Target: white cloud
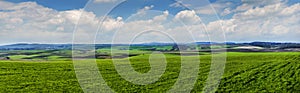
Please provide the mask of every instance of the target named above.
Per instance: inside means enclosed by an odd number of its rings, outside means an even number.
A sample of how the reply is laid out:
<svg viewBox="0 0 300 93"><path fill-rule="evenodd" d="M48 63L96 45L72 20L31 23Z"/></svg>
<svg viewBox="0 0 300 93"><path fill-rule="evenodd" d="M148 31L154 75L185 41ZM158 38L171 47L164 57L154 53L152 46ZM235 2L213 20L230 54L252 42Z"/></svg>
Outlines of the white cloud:
<svg viewBox="0 0 300 93"><path fill-rule="evenodd" d="M53 43L66 43L71 42L72 38L73 30L75 26L79 20L77 19L81 18L79 26L88 28L84 30L90 30L97 27L97 23L99 22L99 18L98 18L91 12L87 12L82 10L78 10L58 11L48 8L41 6L34 2L25 2L16 4L0 1L0 4L5 4L5 7L1 6L2 11L0 11L0 39L2 40L0 43L19 42L30 42Z"/></svg>
<svg viewBox="0 0 300 93"><path fill-rule="evenodd" d="M169 10L168 12L167 10L163 12L163 15L155 16L153 19L153 21L158 22L162 22L166 20L169 15Z"/></svg>
<svg viewBox="0 0 300 93"><path fill-rule="evenodd" d="M221 23L223 28L227 34L226 33L226 37L229 39L227 40L246 41L268 40L270 41L291 41L294 40L295 42L297 37L294 36L299 35L300 30L298 30L300 22L299 18L300 16L299 8L300 8L299 4L300 3L289 6L284 3L274 3L276 4L271 4L261 7L257 7L251 8L242 12L237 13L233 15L232 19L223 20L212 22L210 22L207 26L210 31L221 31L221 29L217 28L217 24Z"/></svg>
<svg viewBox="0 0 300 93"><path fill-rule="evenodd" d="M271 34L277 35L281 35L285 34L289 32L289 28L286 27L282 25L278 25L276 26L271 30Z"/></svg>
<svg viewBox="0 0 300 93"><path fill-rule="evenodd" d="M258 6L261 5L267 5L276 4L281 2L285 2L287 0L241 0L242 3L252 5Z"/></svg>
<svg viewBox="0 0 300 93"><path fill-rule="evenodd" d="M171 14L167 10L158 15L149 15L146 11L151 10L154 6L152 5L146 6L130 18L141 18L136 16L142 15L145 17L153 16L154 17L146 20L126 20L121 17L114 18L112 17L97 17L93 12L89 12L82 10L57 11L49 8L44 7L33 2L26 2L17 4L0 1L0 24L0 43L23 42L57 43L67 43L72 41L72 37L75 24L78 24L77 30L79 34L77 36L88 41L93 40L94 33L97 29L99 25L100 19L104 19L102 31L99 35L100 39L96 40L102 43L105 42L110 42L114 37L122 41L129 42L135 35L143 31L152 30L161 31L163 33L149 33L146 37L139 39L143 41L165 41L167 37L161 34L165 33L181 39L179 40L183 42L193 41L189 36L193 36L198 41L206 41L208 40L206 36L205 29L207 29L209 33L207 34L220 34L220 23L226 32L226 36L229 41L246 41L269 40L294 40L299 37L300 31L298 31L300 22L300 5L299 3L288 6L286 3L270 3L264 6L253 6L253 8L245 8L234 14L232 18L224 20L213 21L207 24L201 24L201 18L197 15L197 11L191 10L184 10L179 12L174 16L170 16ZM220 10L225 9L224 15L225 15L239 8L233 9L215 5L215 7L221 7ZM187 25L186 26L182 26L181 22ZM117 35L117 38L112 36Z"/></svg>
<svg viewBox="0 0 300 93"><path fill-rule="evenodd" d="M160 15L153 16L153 18L145 20L135 20L124 23L124 25L120 27L116 33L112 33L114 37L107 37L112 39L114 39L114 43L129 43L134 40L136 43L135 39L136 40L140 42L173 42L172 39L176 40L176 42L186 42L184 43L190 42L194 42L193 37L202 38L202 40L204 40L202 36L205 34L203 34L204 30L202 25L196 24L191 24L198 20L199 21L201 20L200 19L196 14L194 11L189 10L185 10L180 12L174 17L169 21L167 18L172 16L169 16L169 12L167 11L162 12ZM186 26L179 22L177 21L180 20L184 23L188 23L191 25L186 25ZM134 16L140 16L138 15L134 15L130 18L139 18ZM149 31L151 32L144 34L140 33L142 32L146 32ZM141 36L141 38L137 37ZM144 14L147 15L149 14Z"/></svg>
<svg viewBox="0 0 300 93"><path fill-rule="evenodd" d="M221 14L221 16L224 16L229 14L232 13L232 12L231 8L225 8Z"/></svg>
<svg viewBox="0 0 300 93"><path fill-rule="evenodd" d="M242 1L242 5L237 7L236 9L231 12L239 12L248 10L256 7L265 6L276 4L283 3L287 1L285 0L242 0L241 3Z"/></svg>
<svg viewBox="0 0 300 93"><path fill-rule="evenodd" d="M235 18L239 18L237 19L241 18L246 19L251 19L255 18L264 17L270 16L276 14L282 10L282 9L286 7L285 5L281 3L277 3L277 4L270 5L260 8L262 7L256 7L252 9L247 10L247 11L240 13L238 13L232 17Z"/></svg>
<svg viewBox="0 0 300 93"><path fill-rule="evenodd" d="M94 0L94 3L107 3L116 2L118 0Z"/></svg>
<svg viewBox="0 0 300 93"><path fill-rule="evenodd" d="M121 17L117 17L116 19L110 18L108 18L104 21L102 27L103 25L103 30L106 31L110 31L115 30L123 25L124 25L123 18Z"/></svg>
<svg viewBox="0 0 300 93"><path fill-rule="evenodd" d="M145 12L153 8L155 6L153 5L149 5L151 6L146 6L143 8L137 11L139 12L135 13L138 15L145 15L147 13Z"/></svg>
<svg viewBox="0 0 300 93"><path fill-rule="evenodd" d="M0 10L3 10L8 8L14 5L13 3L8 2L4 1L0 1Z"/></svg>
<svg viewBox="0 0 300 93"><path fill-rule="evenodd" d="M218 9L215 10L219 13L220 12L222 12L221 15L222 16L233 13L243 12L254 8L257 8L270 5L276 4L283 3L287 2L287 0L241 0L242 5L237 6L235 9L231 9L234 7L230 7L224 8L224 7L218 10ZM231 6L231 4L226 4L228 5L220 3L218 3L223 5L221 6Z"/></svg>
<svg viewBox="0 0 300 93"><path fill-rule="evenodd" d="M185 4L181 1L178 1L174 3L169 5L171 7L178 7L185 8L191 6L190 4Z"/></svg>
<svg viewBox="0 0 300 93"><path fill-rule="evenodd" d="M99 25L100 19L104 19L102 26L101 33L100 37L108 37L100 41L108 42L112 39L113 34L118 28L123 27L122 32L124 37L127 37L126 34L134 33L138 33L140 31L152 28L160 29L161 31L164 27L160 24L168 18L169 12L165 11L160 15L156 16L150 20L138 20L133 22L129 22L125 23L122 17L113 18L111 17L98 17L92 12L87 12L83 10L78 10L58 11L44 7L39 5L34 2L26 2L22 3L16 4L11 3L11 6L0 7L4 10L10 10L8 11L1 11L0 27L0 39L5 40L0 43L23 42L28 42L51 43L68 43L72 42L73 31L77 23L77 31L75 37L85 37L78 41L78 43L83 43L90 42L94 39L95 33ZM152 4L151 6L147 6L137 12L142 14L154 7Z"/></svg>
<svg viewBox="0 0 300 93"><path fill-rule="evenodd" d="M300 12L300 8L298 7L300 7L300 3L296 3L298 4L295 4L289 7L287 7L282 10L281 10L280 14L283 15L292 15Z"/></svg>
<svg viewBox="0 0 300 93"><path fill-rule="evenodd" d="M196 11L196 13L200 14L211 15L218 14L222 14L224 10L225 9L230 9L230 6L233 4L230 2L216 2L218 3L213 3L203 6L201 6L197 7L195 11ZM227 10L225 11L228 12Z"/></svg>
<svg viewBox="0 0 300 93"><path fill-rule="evenodd" d="M176 14L174 19L178 21L180 21L187 25L195 24L201 22L201 20L199 16L198 16L194 10L182 10L184 11L180 11L180 12Z"/></svg>
<svg viewBox="0 0 300 93"><path fill-rule="evenodd" d="M235 12L244 11L251 9L255 6L251 5L250 5L246 3L247 4L241 4L243 5L239 6L234 10Z"/></svg>

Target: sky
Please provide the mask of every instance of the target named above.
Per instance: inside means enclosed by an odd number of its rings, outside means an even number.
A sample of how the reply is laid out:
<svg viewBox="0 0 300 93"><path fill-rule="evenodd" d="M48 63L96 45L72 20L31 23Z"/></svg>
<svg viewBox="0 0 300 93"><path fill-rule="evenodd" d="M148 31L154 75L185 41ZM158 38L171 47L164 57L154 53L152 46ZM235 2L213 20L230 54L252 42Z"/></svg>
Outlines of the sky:
<svg viewBox="0 0 300 93"><path fill-rule="evenodd" d="M214 42L248 42L257 41L280 42L300 42L300 0L208 0L134 0L0 0L0 44L25 43L135 43L158 42L180 42L180 43L209 41Z"/></svg>

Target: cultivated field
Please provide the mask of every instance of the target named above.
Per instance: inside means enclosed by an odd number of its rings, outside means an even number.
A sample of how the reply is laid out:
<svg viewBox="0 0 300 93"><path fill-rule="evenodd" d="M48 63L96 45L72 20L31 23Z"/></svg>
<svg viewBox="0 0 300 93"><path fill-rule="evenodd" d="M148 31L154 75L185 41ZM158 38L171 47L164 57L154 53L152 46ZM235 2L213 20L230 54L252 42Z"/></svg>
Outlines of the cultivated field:
<svg viewBox="0 0 300 93"><path fill-rule="evenodd" d="M227 61L225 71L219 86L217 92L300 92L300 52L259 52L253 53L249 52L245 53L241 52L229 52L227 55ZM59 56L49 57L45 60L29 60L21 59L25 56L27 58L32 56L20 55L22 56L13 56L14 60L0 60L0 92L74 92L83 92L76 78L72 61ZM180 56L173 53L165 54L167 61L167 67L165 72L157 82L147 85L137 85L127 81L120 76L115 69L111 59L97 59L98 67L107 83L114 91L119 92L162 92L167 91L173 86L176 81L180 71ZM209 53L200 55L201 62L197 80L192 92L200 92L202 91L206 81L210 66L211 56ZM135 71L142 73L146 73L151 69L148 60L150 54L142 54L128 58L131 60L131 64ZM186 57L195 57L193 56L183 56ZM119 59L120 60L124 60L127 58ZM46 55L48 53L41 53Z"/></svg>

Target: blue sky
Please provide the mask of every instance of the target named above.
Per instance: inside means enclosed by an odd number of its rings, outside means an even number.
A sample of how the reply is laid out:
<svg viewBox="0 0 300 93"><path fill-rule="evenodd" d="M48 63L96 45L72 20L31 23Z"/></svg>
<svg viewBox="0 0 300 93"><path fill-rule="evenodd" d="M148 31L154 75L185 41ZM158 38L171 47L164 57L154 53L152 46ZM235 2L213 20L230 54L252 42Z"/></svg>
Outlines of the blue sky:
<svg viewBox="0 0 300 93"><path fill-rule="evenodd" d="M83 8L88 1L89 0L7 0L5 1L17 3L24 2L29 2L27 1L35 2L46 7L52 8L56 10L61 11L70 10Z"/></svg>
<svg viewBox="0 0 300 93"><path fill-rule="evenodd" d="M166 0L162 1L158 0L128 0L128 2L124 3L119 7L123 9L123 11L117 11L117 12L127 16L132 13L137 12L135 11L141 8L142 8L147 5L155 5L156 7L152 9L163 10L169 10L171 14L172 13L174 14L184 9L180 8L173 7L167 6L177 1L173 0ZM54 9L60 11L70 10L77 9L82 9L87 4L89 0L4 0L6 1L15 3L28 2L35 2L40 5ZM210 0L208 1L212 3L223 2L231 2L234 4L230 7L234 8L238 6L243 4L244 3L240 0ZM290 5L300 2L300 0L289 0L288 3ZM254 1L258 1L256 0L251 0ZM127 7L124 7L125 6Z"/></svg>
<svg viewBox="0 0 300 93"><path fill-rule="evenodd" d="M99 31L97 36L99 43L109 43L117 37L125 40L132 36L143 31L154 30L160 30L160 32L147 34L144 38L138 38L139 42L150 42L154 41L169 42L161 33L165 33L180 39L180 42L205 41L213 40L218 41L248 42L255 41L294 42L300 42L298 37L300 34L299 28L300 20L300 0L212 0L208 1L204 0L143 0L129 0L122 2L119 0L35 0L6 0L0 2L0 39L5 40L0 43L15 43L22 42L45 43L68 43L72 42L73 31L78 32L80 37L94 37L98 30ZM184 36L188 32L192 36ZM193 37L193 39L188 39L185 37ZM102 30L97 28L102 26ZM224 34L225 38L219 34ZM92 38L86 41L92 41Z"/></svg>
<svg viewBox="0 0 300 93"><path fill-rule="evenodd" d="M135 12L139 9L145 7L143 6L151 5L155 5L156 7L152 9L159 10L167 10L171 11L169 12L174 14L180 11L180 10L184 10L183 8L173 7L167 6L177 1L173 0L166 0L162 1L158 0L128 0L127 2L120 5L119 7L122 8L122 11L115 11L117 12L127 16ZM50 8L60 11L72 10L77 9L82 9L87 4L89 0L4 0L6 1L15 3L28 2L35 2L40 5ZM243 4L244 3L240 0L209 0L209 2L214 3L223 2L221 3L229 2L233 3L230 7L234 8ZM288 0L288 3L286 4L292 5L300 2L300 0ZM253 0L251 1L255 1L259 2L257 0ZM252 0L248 0L250 1Z"/></svg>
<svg viewBox="0 0 300 93"><path fill-rule="evenodd" d="M176 2L175 0L166 0L162 1L158 0L129 0L121 4L116 7L116 11L112 11L111 15L117 15L117 13L120 17L120 15L126 18L127 17L134 13L145 6L155 5L154 6L153 10L159 10L164 11L162 10L167 10L174 15L180 11L183 10L187 9L186 8L178 7L172 7L168 6ZM35 2L40 5L57 10L58 11L62 11L78 9L82 9L87 4L89 0L6 0L6 1L15 3L28 2ZM228 0L228 2L235 2L238 0ZM210 0L211 3L217 2L217 0Z"/></svg>

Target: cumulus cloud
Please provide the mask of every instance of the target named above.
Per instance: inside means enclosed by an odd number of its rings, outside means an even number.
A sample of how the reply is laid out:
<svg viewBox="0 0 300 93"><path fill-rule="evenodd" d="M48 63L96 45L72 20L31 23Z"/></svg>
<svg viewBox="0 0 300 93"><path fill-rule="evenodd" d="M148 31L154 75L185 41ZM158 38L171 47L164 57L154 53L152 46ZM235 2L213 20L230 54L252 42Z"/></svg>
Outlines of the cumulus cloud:
<svg viewBox="0 0 300 93"><path fill-rule="evenodd" d="M168 11L161 12L161 14L159 15L153 16L153 18L145 20L135 20L126 22L116 31L118 32L113 33L113 37L111 37L111 41L115 43L132 43L132 41L137 40L141 42L179 42L184 43L196 41L192 38L196 36L199 40L201 37L203 41L204 40L203 33L204 32L203 25L197 24L195 23L200 22L200 17L196 15L195 11L189 10L183 10L175 15L174 17L169 15ZM132 18L138 18L137 15L133 15ZM171 17L170 21L167 17ZM142 38L136 38L140 36L142 36Z"/></svg>
<svg viewBox="0 0 300 93"><path fill-rule="evenodd" d="M180 21L187 25L195 24L201 22L201 20L199 16L198 16L194 10L182 10L184 11L180 11L180 12L176 14L174 19L178 21Z"/></svg>
<svg viewBox="0 0 300 93"><path fill-rule="evenodd" d="M111 35L110 39L107 40L111 40L109 41L116 43L131 43L131 41L135 39L136 35L137 35L142 32L147 31L164 31L167 29L163 26L162 22L166 20L169 14L169 12L168 11L164 11L161 15L154 16L153 18L146 20L137 20L131 19L135 21L129 21L125 23ZM142 39L144 42L157 40L162 38L160 38L156 37L155 33L151 33L153 34L147 35L147 37L142 37L145 39ZM134 16L140 16L138 15L133 15L132 19L133 18L139 18ZM150 38L152 39L149 39Z"/></svg>
<svg viewBox="0 0 300 93"><path fill-rule="evenodd" d="M226 32L226 36L229 41L246 41L269 40L292 40L299 36L300 31L298 31L300 22L300 4L287 5L287 4L281 1L278 3L273 3L269 2L262 6L252 6L251 8L237 9L240 7L248 7L243 4L234 9L216 5L214 7L221 7L221 11L224 7L226 11L224 15L231 13L234 10L239 10L230 18L222 20L213 21L206 24L201 23L201 17L197 14L202 13L196 10L184 10L180 11L173 16L166 10L157 15L154 15L151 19L135 20L127 20L121 17L98 17L92 12L88 12L81 9L77 10L57 11L53 9L41 6L34 2L15 3L11 3L3 1L0 1L0 39L1 39L0 43L23 42L55 43L67 43L72 42L73 31L77 23L77 34L76 36L87 41L92 41L96 30L97 30L101 19L105 19L103 21L101 32L98 36L99 43L109 43L113 40L121 40L117 43L123 42L130 42L138 34L144 31L157 31L151 33L139 40L147 42L156 41L165 41L171 39L161 34L165 33L178 39L182 42L192 42L194 37L198 41L208 41L206 35L220 34L220 31L224 30ZM155 6L151 5L143 8L137 11L136 15L130 18L141 18L136 16L143 15L148 17L149 15L147 11L152 9ZM248 5L253 4L253 2L247 2Z"/></svg>
<svg viewBox="0 0 300 93"><path fill-rule="evenodd" d="M167 10L163 12L163 15L155 16L153 19L153 21L158 22L162 22L166 20L169 15L169 10L168 12Z"/></svg>
<svg viewBox="0 0 300 93"><path fill-rule="evenodd" d="M34 2L25 2L16 4L3 1L0 0L1 4L7 5L5 7L1 6L0 19L0 33L1 31L0 37L3 41L0 43L19 42L27 42L56 43L64 43L71 42L72 38L72 33L76 23L77 25L79 17L82 19L79 26L86 26L86 28L96 28L99 20L94 13L81 10L58 11L48 8L41 6ZM85 29L88 30L90 29Z"/></svg>
<svg viewBox="0 0 300 93"><path fill-rule="evenodd" d="M3 10L8 8L14 5L13 3L2 1L0 1L0 9Z"/></svg>
<svg viewBox="0 0 300 93"><path fill-rule="evenodd" d="M216 29L216 24L221 23L223 28L227 34L228 41L229 40L252 41L263 40L273 40L282 41L287 40L291 41L296 39L295 34L297 32L299 36L299 31L296 29L300 27L299 26L300 22L298 17L300 16L299 7L300 9L299 3L289 6L287 4L283 3L273 3L275 4L271 4L261 7L257 7L251 8L242 12L236 13L235 13L231 19L215 21L216 22L211 22L207 25L209 30L213 31L214 30L219 30L221 29Z"/></svg>
<svg viewBox="0 0 300 93"><path fill-rule="evenodd" d="M110 31L115 30L120 27L124 24L123 19L122 17L118 17L115 19L108 17L108 19L107 17L105 21L103 21L103 25L101 26L103 26L103 30L106 31Z"/></svg>
<svg viewBox="0 0 300 93"><path fill-rule="evenodd" d="M125 23L122 17L118 17L114 18L110 17L98 17L92 12L88 12L80 9L78 10L58 11L48 8L41 6L34 2L27 2L15 4L1 1L1 4L6 3L10 4L12 6L2 6L1 9L4 10L0 12L0 26L1 30L0 39L5 40L0 43L23 42L28 42L51 43L71 43L74 29L76 26L76 34L73 36L80 37L81 40L76 43L81 43L90 42L94 40L94 35L98 28L100 24L100 20L103 19L101 27L102 27L101 31L104 32L97 36L100 37L104 37L101 43L106 42L110 42L114 32L119 28L124 27L120 30L125 37L130 36L123 33L138 33L138 31L142 31L147 29L154 28L161 30L164 28L161 24L161 22L165 21L169 15L169 11L165 11L160 15L156 16L149 20L139 20ZM142 14L146 11L154 7L153 5L147 6L137 12Z"/></svg>
<svg viewBox="0 0 300 93"><path fill-rule="evenodd" d="M298 7L300 7L300 3L296 3L298 4L295 4L289 7L287 7L282 10L281 9L280 15L292 15L300 12L300 8Z"/></svg>

